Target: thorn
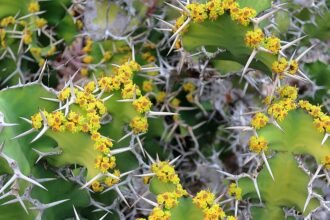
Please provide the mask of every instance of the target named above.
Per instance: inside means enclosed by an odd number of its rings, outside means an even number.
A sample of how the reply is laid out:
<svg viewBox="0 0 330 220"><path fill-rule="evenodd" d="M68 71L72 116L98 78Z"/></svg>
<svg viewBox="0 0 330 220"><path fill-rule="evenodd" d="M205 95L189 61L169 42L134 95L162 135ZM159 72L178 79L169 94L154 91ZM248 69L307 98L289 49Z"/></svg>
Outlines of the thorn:
<svg viewBox="0 0 330 220"><path fill-rule="evenodd" d="M43 97L39 97L44 100L60 103L59 102L61 101L56 98L51 98Z"/></svg>
<svg viewBox="0 0 330 220"><path fill-rule="evenodd" d="M150 156L148 152L145 152L149 160L154 164L156 163L154 159Z"/></svg>
<svg viewBox="0 0 330 220"><path fill-rule="evenodd" d="M246 131L250 131L255 130L251 127L247 126L234 126L230 127L226 127L225 129L232 130L239 130Z"/></svg>
<svg viewBox="0 0 330 220"><path fill-rule="evenodd" d="M167 25L173 29L175 26L172 24L164 20L163 20L160 18L156 16L153 17Z"/></svg>
<svg viewBox="0 0 330 220"><path fill-rule="evenodd" d="M170 161L169 164L172 165L182 156L180 154L179 156Z"/></svg>
<svg viewBox="0 0 330 220"><path fill-rule="evenodd" d="M146 114L148 114L148 116L167 116L178 115L178 113L166 112L158 112L150 111Z"/></svg>
<svg viewBox="0 0 330 220"><path fill-rule="evenodd" d="M130 132L128 133L121 138L117 141L118 143L125 139L133 134L133 132Z"/></svg>
<svg viewBox="0 0 330 220"><path fill-rule="evenodd" d="M274 181L275 181L274 178L273 174L269 165L268 161L264 152L263 150L261 154L263 161L264 161L268 171L273 180Z"/></svg>
<svg viewBox="0 0 330 220"><path fill-rule="evenodd" d="M278 123L275 119L274 120L273 119L271 123L274 125L274 126L278 128L283 132L284 132L284 130Z"/></svg>
<svg viewBox="0 0 330 220"><path fill-rule="evenodd" d="M304 213L308 205L311 198L311 194L309 193L306 200L304 206L303 211Z"/></svg>
<svg viewBox="0 0 330 220"><path fill-rule="evenodd" d="M295 59L297 63L298 62L299 62L300 59L307 54L310 50L316 46L316 45L317 44L313 45L307 49Z"/></svg>
<svg viewBox="0 0 330 220"><path fill-rule="evenodd" d="M31 129L26 131L12 138L11 139L11 140L20 138L27 135L32 133L36 131L38 131L34 128Z"/></svg>
<svg viewBox="0 0 330 220"><path fill-rule="evenodd" d="M321 143L321 145L325 145L324 144L327 140L330 135L329 133L326 133Z"/></svg>
<svg viewBox="0 0 330 220"><path fill-rule="evenodd" d="M93 183L93 182L97 180L104 175L101 173L98 174L89 181L83 185L80 189L83 189L87 187Z"/></svg>
<svg viewBox="0 0 330 220"><path fill-rule="evenodd" d="M174 40L170 48L168 54L167 52L167 56L171 53L175 46L177 39L178 41L179 35L177 35Z"/></svg>
<svg viewBox="0 0 330 220"><path fill-rule="evenodd" d="M256 178L252 178L253 183L257 194L261 204L262 201L259 189L258 185L257 180Z"/></svg>
<svg viewBox="0 0 330 220"><path fill-rule="evenodd" d="M47 60L45 60L45 61L42 68L39 76L37 80L37 83L41 83L42 81L42 80L44 73L47 63Z"/></svg>
<svg viewBox="0 0 330 220"><path fill-rule="evenodd" d="M121 198L128 207L130 208L130 206L125 198L121 192L117 185L114 187L116 191Z"/></svg>
<svg viewBox="0 0 330 220"><path fill-rule="evenodd" d="M279 10L279 8L276 9L265 14L261 16L256 18L252 18L251 21L256 25L257 25L264 20L270 17L271 16Z"/></svg>
<svg viewBox="0 0 330 220"><path fill-rule="evenodd" d="M293 45L307 36L306 34L305 36L298 38L292 41L281 47L281 50L282 52L286 49Z"/></svg>
<svg viewBox="0 0 330 220"><path fill-rule="evenodd" d="M73 204L73 208L76 220L80 220L80 218L76 210L74 205Z"/></svg>
<svg viewBox="0 0 330 220"><path fill-rule="evenodd" d="M47 124L46 126L44 125L42 129L38 134L30 143L32 143L39 139L42 135L46 133L49 127L48 126Z"/></svg>
<svg viewBox="0 0 330 220"><path fill-rule="evenodd" d="M154 173L145 173L147 174L143 174L133 175L136 177L151 177L157 175Z"/></svg>
<svg viewBox="0 0 330 220"><path fill-rule="evenodd" d="M139 147L144 157L145 157L145 152L140 139L139 136L136 136L136 137L138 144Z"/></svg>
<svg viewBox="0 0 330 220"><path fill-rule="evenodd" d="M244 67L241 78L240 77L240 82L241 82L249 66L253 60L256 55L257 55L258 51L259 50L254 49L251 54L250 57L249 57L247 62L245 66Z"/></svg>
<svg viewBox="0 0 330 220"><path fill-rule="evenodd" d="M48 191L45 187L36 181L20 173L19 175L18 173L18 177L21 179L23 179L41 188L47 191Z"/></svg>
<svg viewBox="0 0 330 220"><path fill-rule="evenodd" d="M184 12L184 10L171 4L167 2L164 2L165 4L173 8L174 9L175 9L181 12Z"/></svg>
<svg viewBox="0 0 330 220"><path fill-rule="evenodd" d="M151 205L155 207L159 206L158 205L158 204L142 196L139 196L139 197Z"/></svg>
<svg viewBox="0 0 330 220"><path fill-rule="evenodd" d="M169 38L169 41L176 37L178 34L179 36L180 31L186 26L188 25L191 20L191 18L187 18L187 20L179 27L181 28L178 28L176 32Z"/></svg>

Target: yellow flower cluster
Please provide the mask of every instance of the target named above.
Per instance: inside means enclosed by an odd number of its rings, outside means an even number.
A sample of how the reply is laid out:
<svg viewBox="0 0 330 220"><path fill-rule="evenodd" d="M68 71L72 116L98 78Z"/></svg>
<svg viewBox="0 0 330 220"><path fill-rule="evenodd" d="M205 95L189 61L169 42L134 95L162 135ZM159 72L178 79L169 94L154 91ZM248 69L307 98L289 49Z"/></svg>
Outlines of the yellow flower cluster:
<svg viewBox="0 0 330 220"><path fill-rule="evenodd" d="M154 56L148 51L149 52L142 53L142 59L146 60L148 63L152 63L156 61L156 57Z"/></svg>
<svg viewBox="0 0 330 220"><path fill-rule="evenodd" d="M232 20L244 26L246 26L250 23L250 19L255 17L257 13L254 9L248 7L240 8L238 3L234 0L211 0L205 3L197 3L195 2L187 5L186 7L189 12L188 16L194 21L192 22L200 23L205 21L206 19L215 20L220 16L224 14L225 10L228 10L231 16ZM175 27L176 30L182 25L187 16L186 14L177 19Z"/></svg>
<svg viewBox="0 0 330 220"><path fill-rule="evenodd" d="M146 117L140 116L136 116L131 120L130 124L130 128L131 127L134 134L144 133L147 132L148 128L148 122Z"/></svg>
<svg viewBox="0 0 330 220"><path fill-rule="evenodd" d="M288 114L289 111L296 109L297 106L293 99L288 98L284 98L273 104L268 108L268 114L272 115L275 119L279 121L283 121Z"/></svg>
<svg viewBox="0 0 330 220"><path fill-rule="evenodd" d="M109 187L110 187L116 184L120 181L119 179L115 179L115 178L108 176L110 177L106 177L104 180L104 183ZM120 172L117 168L115 171L114 169L113 175L114 175L119 178L120 178L121 173Z"/></svg>
<svg viewBox="0 0 330 220"><path fill-rule="evenodd" d="M166 193L159 194L157 197L157 203L160 205L164 205L165 209L170 209L176 207L178 204L178 198L175 192L164 192Z"/></svg>
<svg viewBox="0 0 330 220"><path fill-rule="evenodd" d="M321 161L323 165L326 169L330 169L330 155L326 155L322 161Z"/></svg>
<svg viewBox="0 0 330 220"><path fill-rule="evenodd" d="M242 198L242 189L235 184L236 183L231 183L228 190L228 194L233 197L235 197L236 200L241 200Z"/></svg>
<svg viewBox="0 0 330 220"><path fill-rule="evenodd" d="M1 46L2 48L6 48L7 47L6 38L6 33L7 33L5 29L1 28L0 29L0 40Z"/></svg>
<svg viewBox="0 0 330 220"><path fill-rule="evenodd" d="M266 151L268 148L268 144L265 138L261 136L260 137L252 136L249 141L249 148L252 152L259 153L263 151Z"/></svg>
<svg viewBox="0 0 330 220"><path fill-rule="evenodd" d="M201 191L197 193L195 197L193 198L193 202L198 208L202 209L204 217L202 218L205 220L225 219L226 215L225 213L219 205L215 203L215 195L209 191L203 190L201 190Z"/></svg>
<svg viewBox="0 0 330 220"><path fill-rule="evenodd" d="M189 10L190 14L189 14L192 20L197 23L200 23L204 21L208 18L207 9L206 5L205 4L195 3L191 3L186 6L187 9Z"/></svg>
<svg viewBox="0 0 330 220"><path fill-rule="evenodd" d="M153 89L153 84L152 80L145 80L144 82L143 80L142 90L145 92L151 92Z"/></svg>
<svg viewBox="0 0 330 220"><path fill-rule="evenodd" d="M116 158L113 156L109 157L105 157L105 156L100 155L96 158L95 163L95 168L99 169L102 173L106 173L109 169L113 169L116 165Z"/></svg>
<svg viewBox="0 0 330 220"><path fill-rule="evenodd" d="M248 31L245 35L245 44L249 47L254 48L258 48L261 43L263 42L264 38L264 34L262 30L260 29L256 29L252 31Z"/></svg>
<svg viewBox="0 0 330 220"><path fill-rule="evenodd" d="M164 211L160 208L159 207L155 207L150 214L148 218L148 220L170 220L171 215L169 211Z"/></svg>
<svg viewBox="0 0 330 220"><path fill-rule="evenodd" d="M213 205L215 198L214 194L209 191L203 190L201 190L201 191L197 193L195 197L193 199L193 203L199 208L203 209L203 210Z"/></svg>
<svg viewBox="0 0 330 220"><path fill-rule="evenodd" d="M278 53L281 47L280 43L280 39L274 36L270 36L272 37L266 37L263 42L263 47L264 47L275 54L279 54Z"/></svg>
<svg viewBox="0 0 330 220"><path fill-rule="evenodd" d="M298 104L299 104L300 108L301 108L307 111L314 119L313 123L319 132L324 133L330 133L330 116L322 112L321 107L321 106L312 105L312 104L305 100L300 100Z"/></svg>
<svg viewBox="0 0 330 220"><path fill-rule="evenodd" d="M166 97L166 93L162 91L160 92L158 92L156 96L156 101L159 103L163 103L164 102Z"/></svg>
<svg viewBox="0 0 330 220"><path fill-rule="evenodd" d="M16 20L13 16L7 16L9 17L5 17L1 20L0 25L2 27L7 27L9 25L15 24Z"/></svg>
<svg viewBox="0 0 330 220"><path fill-rule="evenodd" d="M298 64L296 60L287 61L286 58L282 57L277 61L274 61L272 65L272 71L278 74L283 74L286 70L289 74L293 75L296 74L296 73L298 69Z"/></svg>
<svg viewBox="0 0 330 220"><path fill-rule="evenodd" d="M284 86L278 89L278 92L281 98L288 98L294 100L296 100L298 95L298 91L296 87L287 85L285 86Z"/></svg>
<svg viewBox="0 0 330 220"><path fill-rule="evenodd" d="M171 165L167 161L163 161L161 162L155 163L151 165L151 170L156 176L160 181L167 183L179 184L180 180L178 176L175 171L174 167Z"/></svg>
<svg viewBox="0 0 330 220"><path fill-rule="evenodd" d="M99 181L94 181L91 186L92 190L95 192L99 192L103 191L104 188Z"/></svg>
<svg viewBox="0 0 330 220"><path fill-rule="evenodd" d="M43 18L37 18L35 22L36 22L36 24L37 28L41 29L42 28L47 24L47 20L46 20Z"/></svg>
<svg viewBox="0 0 330 220"><path fill-rule="evenodd" d="M224 14L224 9L221 1L217 0L211 0L206 3L206 7L209 12L209 17L211 20L215 20L220 16Z"/></svg>
<svg viewBox="0 0 330 220"><path fill-rule="evenodd" d="M39 11L40 10L40 6L38 2L36 1L31 2L28 6L28 12L33 13L35 13Z"/></svg>
<svg viewBox="0 0 330 220"><path fill-rule="evenodd" d="M251 8L247 7L245 7L241 9L239 8L234 8L230 10L232 20L233 20L244 26L246 26L250 24L250 19L255 17L257 14L255 10Z"/></svg>
<svg viewBox="0 0 330 220"><path fill-rule="evenodd" d="M142 96L137 99L133 101L133 106L137 112L142 113L148 112L150 109L152 105L152 104L149 98L145 96Z"/></svg>
<svg viewBox="0 0 330 220"><path fill-rule="evenodd" d="M267 124L269 120L267 116L265 114L261 113L256 113L252 119L251 123L252 127L256 128L254 129L259 129L263 127Z"/></svg>
<svg viewBox="0 0 330 220"><path fill-rule="evenodd" d="M196 87L193 83L189 82L185 83L183 85L183 89L185 92L189 92L188 93L186 96L187 101L192 102L194 101L194 97L193 94L196 89Z"/></svg>

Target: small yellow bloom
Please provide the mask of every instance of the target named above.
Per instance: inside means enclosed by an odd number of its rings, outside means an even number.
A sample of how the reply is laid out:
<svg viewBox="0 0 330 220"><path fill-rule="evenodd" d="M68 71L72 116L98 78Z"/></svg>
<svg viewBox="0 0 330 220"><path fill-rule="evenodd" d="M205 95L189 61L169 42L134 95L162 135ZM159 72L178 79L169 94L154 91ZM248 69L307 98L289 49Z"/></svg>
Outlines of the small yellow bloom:
<svg viewBox="0 0 330 220"><path fill-rule="evenodd" d="M251 123L252 127L256 128L254 129L259 129L267 125L269 119L268 118L265 114L261 113L257 113L252 119Z"/></svg>
<svg viewBox="0 0 330 220"><path fill-rule="evenodd" d="M39 11L40 10L40 6L38 2L31 2L28 6L28 12L33 13L35 13Z"/></svg>
<svg viewBox="0 0 330 220"><path fill-rule="evenodd" d="M249 147L252 152L259 153L263 151L266 151L268 148L268 144L264 137L260 136L261 137L252 136L249 141Z"/></svg>

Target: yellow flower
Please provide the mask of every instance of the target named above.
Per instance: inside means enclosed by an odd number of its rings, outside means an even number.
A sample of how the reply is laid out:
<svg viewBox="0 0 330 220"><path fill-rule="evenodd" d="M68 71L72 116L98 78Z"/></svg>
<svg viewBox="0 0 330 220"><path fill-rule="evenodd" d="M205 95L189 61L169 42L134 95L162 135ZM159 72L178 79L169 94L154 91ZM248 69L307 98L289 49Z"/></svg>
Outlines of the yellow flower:
<svg viewBox="0 0 330 220"><path fill-rule="evenodd" d="M1 20L0 26L3 27L7 27L8 25L15 24L16 20L13 16L9 16L4 18Z"/></svg>
<svg viewBox="0 0 330 220"><path fill-rule="evenodd" d="M134 100L132 104L136 111L140 113L144 113L149 111L152 105L152 104L148 97L144 96L139 97L138 99Z"/></svg>
<svg viewBox="0 0 330 220"><path fill-rule="evenodd" d="M36 113L36 114L31 116L32 126L33 128L38 129L42 127L42 118L40 113Z"/></svg>
<svg viewBox="0 0 330 220"><path fill-rule="evenodd" d="M25 30L23 34L23 39L22 37L24 44L31 44L33 39L32 38L32 34L29 30Z"/></svg>
<svg viewBox="0 0 330 220"><path fill-rule="evenodd" d="M255 48L259 47L260 43L264 40L264 35L261 29L257 29L253 31L248 31L245 35L245 43L248 47Z"/></svg>
<svg viewBox="0 0 330 220"><path fill-rule="evenodd" d="M207 19L208 17L206 5L199 3L190 3L192 4L188 4L186 7L190 12L190 16L193 21L199 23L200 23Z"/></svg>
<svg viewBox="0 0 330 220"><path fill-rule="evenodd" d="M222 208L217 204L213 204L210 208L206 208L203 210L204 218L202 219L207 220L214 220L223 219L227 216L226 215Z"/></svg>
<svg viewBox="0 0 330 220"><path fill-rule="evenodd" d="M95 83L94 81L91 81L84 86L84 91L88 93L92 93L95 89L96 88Z"/></svg>
<svg viewBox="0 0 330 220"><path fill-rule="evenodd" d="M62 101L63 101L69 98L71 94L70 88L67 88L63 89L63 90L59 92L58 97L59 100Z"/></svg>
<svg viewBox="0 0 330 220"><path fill-rule="evenodd" d="M104 188L100 183L99 181L94 181L91 186L93 191L96 192L102 192Z"/></svg>
<svg viewBox="0 0 330 220"><path fill-rule="evenodd" d="M168 161L162 161L164 162L160 162L152 164L151 167L152 172L155 173L155 174L159 180L166 183L169 182L175 184L179 184L180 180L178 176L175 171L174 167L167 162Z"/></svg>
<svg viewBox="0 0 330 220"><path fill-rule="evenodd" d="M108 176L110 177L106 177L104 181L105 184L109 187L110 187L116 184L121 180L119 179L118 179ZM117 168L115 171L114 169L113 175L114 175L119 178L120 178L120 174L121 174L119 170Z"/></svg>
<svg viewBox="0 0 330 220"><path fill-rule="evenodd" d="M279 89L279 94L281 98L288 98L293 100L297 99L298 91L299 90L295 87L286 85L287 86L284 86L280 88Z"/></svg>
<svg viewBox="0 0 330 220"><path fill-rule="evenodd" d="M256 153L261 153L259 152L266 151L268 148L268 144L264 137L260 136L261 137L252 136L249 141L249 146L250 150Z"/></svg>
<svg viewBox="0 0 330 220"><path fill-rule="evenodd" d="M206 6L209 12L209 18L212 20L216 20L220 15L224 14L224 9L222 5L221 1L217 0L211 0L206 3Z"/></svg>
<svg viewBox="0 0 330 220"><path fill-rule="evenodd" d="M40 9L39 3L37 2L31 2L28 6L28 12L33 13L35 13L39 11Z"/></svg>
<svg viewBox="0 0 330 220"><path fill-rule="evenodd" d="M328 156L325 156L323 160L321 161L323 166L327 169L330 169L330 155L326 155Z"/></svg>
<svg viewBox="0 0 330 220"><path fill-rule="evenodd" d="M183 90L186 92L192 92L196 90L196 86L192 83L190 82L186 82L188 83L184 83L183 86Z"/></svg>
<svg viewBox="0 0 330 220"><path fill-rule="evenodd" d="M268 118L265 114L261 113L257 113L252 119L251 123L252 127L256 128L254 129L259 129L267 125L269 119Z"/></svg>
<svg viewBox="0 0 330 220"><path fill-rule="evenodd" d="M36 24L37 28L41 29L42 28L47 24L47 21L43 18L37 18L36 20Z"/></svg>
<svg viewBox="0 0 330 220"><path fill-rule="evenodd" d="M89 64L93 61L93 57L89 55L88 55L84 57L83 57L82 61L84 62L82 63Z"/></svg>
<svg viewBox="0 0 330 220"><path fill-rule="evenodd" d="M203 210L213 205L215 197L215 195L209 191L203 190L199 191L201 192L196 193L198 194L193 198L193 203L199 208L203 209Z"/></svg>
<svg viewBox="0 0 330 220"><path fill-rule="evenodd" d="M137 116L133 118L130 123L130 127L132 128L134 134L144 133L147 132L148 128L148 124L147 119L148 118L144 117Z"/></svg>
<svg viewBox="0 0 330 220"><path fill-rule="evenodd" d="M272 71L278 74L281 74L287 69L288 65L288 61L283 57L281 57L278 61L274 61L272 64Z"/></svg>
<svg viewBox="0 0 330 220"><path fill-rule="evenodd" d="M148 218L148 220L170 220L170 217L171 215L169 211L164 211L160 208L159 207L155 207L150 214Z"/></svg>
<svg viewBox="0 0 330 220"><path fill-rule="evenodd" d="M279 51L281 46L280 43L280 39L274 36L270 37L268 37L264 39L263 46L267 49L275 54L278 54Z"/></svg>
<svg viewBox="0 0 330 220"><path fill-rule="evenodd" d="M141 94L141 92L138 86L132 83L127 83L129 84L125 84L123 89L121 90L121 94L123 99L131 99L135 96L133 95L140 96Z"/></svg>
<svg viewBox="0 0 330 220"><path fill-rule="evenodd" d="M256 12L254 9L247 7L245 7L241 9L239 8L234 8L230 10L230 14L233 21L235 21L244 26L245 26L249 25L250 21L250 19L255 17L257 13Z"/></svg>
<svg viewBox="0 0 330 220"><path fill-rule="evenodd" d="M228 190L228 194L231 196L235 197L236 200L241 200L242 198L242 189L235 184L236 183L231 183Z"/></svg>
<svg viewBox="0 0 330 220"><path fill-rule="evenodd" d="M166 97L166 93L162 91L160 92L158 92L156 96L156 101L159 103L163 103Z"/></svg>
<svg viewBox="0 0 330 220"><path fill-rule="evenodd" d="M171 105L174 107L179 107L181 101L177 98L175 98L171 100Z"/></svg>
<svg viewBox="0 0 330 220"><path fill-rule="evenodd" d="M178 204L178 199L175 193L173 192L164 192L166 193L159 194L157 197L157 202L159 205L163 205L164 203L164 207L167 209L170 209L176 207Z"/></svg>
<svg viewBox="0 0 330 220"><path fill-rule="evenodd" d="M142 88L144 92L151 92L153 89L153 84L152 80L147 80L143 81L143 83Z"/></svg>

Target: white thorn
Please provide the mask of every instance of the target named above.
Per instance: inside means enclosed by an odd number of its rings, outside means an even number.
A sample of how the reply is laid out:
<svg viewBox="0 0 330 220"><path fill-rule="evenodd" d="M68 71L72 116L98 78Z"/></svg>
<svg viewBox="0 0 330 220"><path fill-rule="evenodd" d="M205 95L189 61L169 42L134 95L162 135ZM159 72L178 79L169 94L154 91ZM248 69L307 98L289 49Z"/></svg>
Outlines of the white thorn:
<svg viewBox="0 0 330 220"><path fill-rule="evenodd" d="M274 177L268 162L265 154L263 150L261 153L262 158L264 161L268 171L273 180L274 181L275 181Z"/></svg>
<svg viewBox="0 0 330 220"><path fill-rule="evenodd" d="M253 183L257 194L260 201L261 203L262 201L259 189L258 185L257 180L256 178L252 178Z"/></svg>
<svg viewBox="0 0 330 220"><path fill-rule="evenodd" d="M321 145L325 145L324 144L327 140L330 135L329 133L326 133L321 143Z"/></svg>
<svg viewBox="0 0 330 220"><path fill-rule="evenodd" d="M169 41L176 37L178 34L179 36L180 31L186 26L188 25L188 24L191 20L191 18L187 18L187 20L179 27L181 28L178 28L176 32L169 38Z"/></svg>
<svg viewBox="0 0 330 220"><path fill-rule="evenodd" d="M245 66L244 67L241 78L240 77L240 82L241 82L249 66L253 60L254 58L257 54L258 50L254 49L249 57L247 62Z"/></svg>
<svg viewBox="0 0 330 220"><path fill-rule="evenodd" d="M89 181L83 185L80 189L83 189L87 187L93 183L93 182L97 180L104 175L101 173L98 174Z"/></svg>
<svg viewBox="0 0 330 220"><path fill-rule="evenodd" d="M31 129L26 131L12 138L11 139L11 140L20 138L27 135L32 133L36 131L37 130L33 128Z"/></svg>
<svg viewBox="0 0 330 220"><path fill-rule="evenodd" d="M76 220L80 220L80 218L76 210L74 205L73 204L73 208Z"/></svg>
<svg viewBox="0 0 330 220"><path fill-rule="evenodd" d="M307 49L295 59L297 63L298 62L299 62L300 59L307 54L310 50L316 46L316 45L317 44L313 45Z"/></svg>
<svg viewBox="0 0 330 220"><path fill-rule="evenodd" d="M128 207L130 207L130 206L125 198L121 192L117 185L116 184L115 189L118 194Z"/></svg>

